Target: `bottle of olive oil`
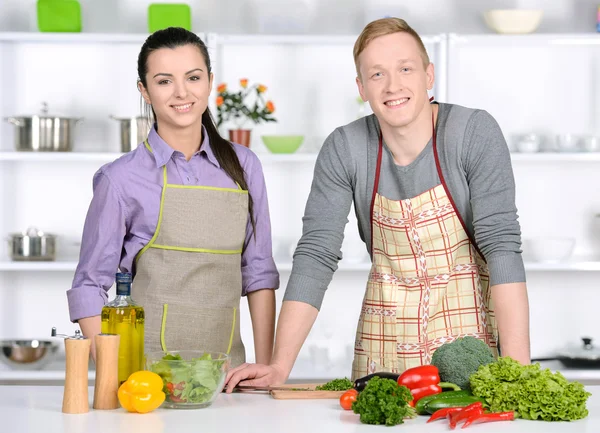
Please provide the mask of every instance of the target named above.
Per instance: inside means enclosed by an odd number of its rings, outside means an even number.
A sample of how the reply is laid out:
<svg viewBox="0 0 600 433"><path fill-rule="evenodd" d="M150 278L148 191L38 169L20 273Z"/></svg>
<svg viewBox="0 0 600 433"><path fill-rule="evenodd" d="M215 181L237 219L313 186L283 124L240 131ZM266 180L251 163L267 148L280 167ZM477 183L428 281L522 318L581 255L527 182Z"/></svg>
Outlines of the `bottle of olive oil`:
<svg viewBox="0 0 600 433"><path fill-rule="evenodd" d="M116 298L103 307L101 315L101 331L105 334L120 334L118 375L119 385L126 381L131 374L137 371L144 370L144 308L135 303L131 296L132 273L116 273Z"/></svg>

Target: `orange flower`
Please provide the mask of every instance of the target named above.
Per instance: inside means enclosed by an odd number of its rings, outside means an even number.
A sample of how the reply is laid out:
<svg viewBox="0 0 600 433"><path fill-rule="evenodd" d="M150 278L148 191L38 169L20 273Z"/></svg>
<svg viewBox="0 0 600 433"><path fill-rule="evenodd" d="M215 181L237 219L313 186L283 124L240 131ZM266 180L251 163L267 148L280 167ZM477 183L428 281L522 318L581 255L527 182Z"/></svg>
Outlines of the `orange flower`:
<svg viewBox="0 0 600 433"><path fill-rule="evenodd" d="M218 96L216 99L216 103L217 107L222 105L224 101L223 97L222 96Z"/></svg>
<svg viewBox="0 0 600 433"><path fill-rule="evenodd" d="M275 107L272 101L267 101L266 104L266 109L269 113L273 113L275 111Z"/></svg>
<svg viewBox="0 0 600 433"><path fill-rule="evenodd" d="M222 93L226 91L227 87L228 86L224 83L223 83L221 84L217 87L217 89L218 93Z"/></svg>
<svg viewBox="0 0 600 433"><path fill-rule="evenodd" d="M240 79L240 84L242 88L246 88L248 83L248 79L247 79L243 78L245 79Z"/></svg>
<svg viewBox="0 0 600 433"><path fill-rule="evenodd" d="M257 89L258 93L264 93L267 89L267 87L261 84L262 85L259 85Z"/></svg>

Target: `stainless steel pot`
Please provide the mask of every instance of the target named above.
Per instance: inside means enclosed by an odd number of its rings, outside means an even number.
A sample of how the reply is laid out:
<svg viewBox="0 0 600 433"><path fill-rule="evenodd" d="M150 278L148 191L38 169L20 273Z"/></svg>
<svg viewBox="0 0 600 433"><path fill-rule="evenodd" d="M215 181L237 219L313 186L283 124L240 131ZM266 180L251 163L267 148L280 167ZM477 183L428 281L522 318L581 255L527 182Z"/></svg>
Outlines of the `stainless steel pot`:
<svg viewBox="0 0 600 433"><path fill-rule="evenodd" d="M140 143L147 138L150 127L148 119L144 117L139 117L121 118L113 116L109 116L120 123L121 150L124 153L131 151Z"/></svg>
<svg viewBox="0 0 600 433"><path fill-rule="evenodd" d="M31 227L25 233L12 233L9 239L10 247L10 256L12 260L19 261L53 261L56 257L56 235L48 234Z"/></svg>
<svg viewBox="0 0 600 433"><path fill-rule="evenodd" d="M73 150L74 131L77 124L83 120L82 118L74 118L54 116L48 115L47 103L43 103L43 107L41 111L41 115L25 116L18 116L5 118L6 121L11 123L17 127L15 135L15 147L17 151L50 151L67 152Z"/></svg>

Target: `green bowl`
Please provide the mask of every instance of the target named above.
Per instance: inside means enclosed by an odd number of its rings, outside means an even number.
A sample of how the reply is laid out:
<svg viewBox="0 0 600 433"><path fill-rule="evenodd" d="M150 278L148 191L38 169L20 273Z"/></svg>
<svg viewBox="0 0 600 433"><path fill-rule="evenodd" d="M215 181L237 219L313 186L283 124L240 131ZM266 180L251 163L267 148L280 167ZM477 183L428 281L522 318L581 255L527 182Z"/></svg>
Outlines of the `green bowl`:
<svg viewBox="0 0 600 433"><path fill-rule="evenodd" d="M301 135L263 135L261 137L263 142L268 149L273 153L283 154L286 153L294 153L301 145L305 137Z"/></svg>

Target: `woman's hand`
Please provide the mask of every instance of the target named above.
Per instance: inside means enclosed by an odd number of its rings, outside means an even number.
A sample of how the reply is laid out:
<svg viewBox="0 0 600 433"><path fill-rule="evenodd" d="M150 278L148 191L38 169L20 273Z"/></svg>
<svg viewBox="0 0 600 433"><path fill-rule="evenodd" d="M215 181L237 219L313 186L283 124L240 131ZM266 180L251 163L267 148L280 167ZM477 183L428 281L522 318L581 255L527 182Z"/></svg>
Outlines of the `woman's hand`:
<svg viewBox="0 0 600 433"><path fill-rule="evenodd" d="M268 365L260 364L251 364L245 363L229 371L226 378L226 383L227 393L231 393L237 384L243 381L243 386L268 386L284 384L288 376L282 368L275 364Z"/></svg>

